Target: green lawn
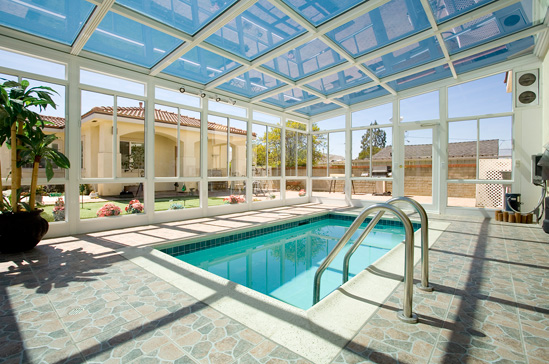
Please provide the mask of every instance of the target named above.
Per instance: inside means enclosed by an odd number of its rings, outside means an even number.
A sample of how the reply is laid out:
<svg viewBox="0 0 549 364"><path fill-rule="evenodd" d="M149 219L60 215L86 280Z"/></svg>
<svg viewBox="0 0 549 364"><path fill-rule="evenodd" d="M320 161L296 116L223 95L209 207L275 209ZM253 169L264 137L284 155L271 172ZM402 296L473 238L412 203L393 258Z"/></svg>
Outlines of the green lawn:
<svg viewBox="0 0 549 364"><path fill-rule="evenodd" d="M83 219L95 218L98 210L107 202L111 202L121 208L121 215L126 215L125 208L132 199L116 199L116 200L93 202L85 202L82 206L82 203L79 204L80 208L80 218ZM175 198L160 198L155 201L155 211L163 211L168 210L173 203L178 203L188 208L199 207L199 200L198 196L180 197L179 196ZM50 222L54 221L53 214L53 205L49 205L41 207L44 211L41 216ZM223 205L223 198L210 197L208 202L208 206L214 206ZM147 208L145 205L145 211Z"/></svg>

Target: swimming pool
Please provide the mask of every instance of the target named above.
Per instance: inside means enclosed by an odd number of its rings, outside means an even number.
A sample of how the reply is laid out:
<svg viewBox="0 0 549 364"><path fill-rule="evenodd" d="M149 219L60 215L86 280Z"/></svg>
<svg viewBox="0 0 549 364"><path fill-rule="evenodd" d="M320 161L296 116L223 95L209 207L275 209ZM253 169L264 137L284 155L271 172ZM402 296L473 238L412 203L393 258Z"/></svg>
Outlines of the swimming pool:
<svg viewBox="0 0 549 364"><path fill-rule="evenodd" d="M181 260L229 280L305 310L311 307L313 302L313 279L317 268L353 221L355 216L327 214L320 216L218 238L199 241L160 250ZM357 274L384 255L404 239L404 229L400 221L382 220L370 234L353 256L350 263L350 273L351 277ZM321 299L341 285L341 274L343 257L347 249L344 248L322 276L321 287ZM353 236L349 245L358 237L369 220ZM414 224L414 231L419 228L419 224Z"/></svg>

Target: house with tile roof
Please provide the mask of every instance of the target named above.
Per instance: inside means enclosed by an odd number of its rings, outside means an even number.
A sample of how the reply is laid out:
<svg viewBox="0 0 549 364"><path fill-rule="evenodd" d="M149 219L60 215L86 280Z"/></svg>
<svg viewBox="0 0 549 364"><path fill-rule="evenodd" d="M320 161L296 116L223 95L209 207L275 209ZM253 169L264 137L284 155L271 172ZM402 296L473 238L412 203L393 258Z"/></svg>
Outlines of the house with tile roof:
<svg viewBox="0 0 549 364"><path fill-rule="evenodd" d="M201 121L195 118L155 108L155 147L154 171L155 177L177 177L177 158L179 154L179 169L181 177L200 177L200 131ZM114 109L110 106L97 106L82 115L80 127L81 133L81 178L113 178L113 119ZM143 177L145 172L143 163L133 159L139 157L134 151L144 151L145 139L145 109L141 103L138 107L118 107L116 114L117 177ZM246 130L239 129L208 121L208 175L227 176L227 162L230 162L232 174L246 175ZM49 124L44 131L56 134L59 139L55 141L53 147L64 152L66 123L65 118L48 116L41 116ZM93 186L94 190L103 196L116 196L129 186L119 183L100 183ZM9 155L7 148L1 148L0 159L2 163L2 175L8 175ZM174 183L155 183L155 191L173 191ZM60 169L55 171L54 177L62 177L65 171ZM24 168L24 177L30 177L31 168ZM45 177L45 172L42 168L38 177ZM229 153L225 152L227 148L227 140L229 140ZM187 185L188 189L199 186Z"/></svg>

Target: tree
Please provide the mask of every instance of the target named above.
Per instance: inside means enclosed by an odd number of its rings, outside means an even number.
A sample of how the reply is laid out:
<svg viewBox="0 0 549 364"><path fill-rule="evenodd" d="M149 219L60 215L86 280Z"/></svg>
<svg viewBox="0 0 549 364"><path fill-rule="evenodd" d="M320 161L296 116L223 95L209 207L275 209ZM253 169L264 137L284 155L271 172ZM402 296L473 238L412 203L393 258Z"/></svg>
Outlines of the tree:
<svg viewBox="0 0 549 364"><path fill-rule="evenodd" d="M379 128L372 128L367 130L362 137L360 145L361 146L361 150L358 156L358 159L365 159L370 157L374 155L386 146L386 132ZM377 125L377 121L374 121L373 125Z"/></svg>
<svg viewBox="0 0 549 364"><path fill-rule="evenodd" d="M263 136L259 136L253 140L253 152L257 166L263 167L267 164L271 167L281 167L281 137L282 129L277 127L270 127ZM286 167L295 167L296 160L298 166L304 167L307 163L307 134L291 130L287 130L285 139L286 155ZM321 134L316 134L312 136L313 148L312 166L316 165L323 157L323 149L325 146L325 136ZM287 126L296 129L302 129L302 124L294 121L288 121ZM313 125L312 130L315 131L319 130L318 126ZM268 162L267 159L267 152L268 154Z"/></svg>

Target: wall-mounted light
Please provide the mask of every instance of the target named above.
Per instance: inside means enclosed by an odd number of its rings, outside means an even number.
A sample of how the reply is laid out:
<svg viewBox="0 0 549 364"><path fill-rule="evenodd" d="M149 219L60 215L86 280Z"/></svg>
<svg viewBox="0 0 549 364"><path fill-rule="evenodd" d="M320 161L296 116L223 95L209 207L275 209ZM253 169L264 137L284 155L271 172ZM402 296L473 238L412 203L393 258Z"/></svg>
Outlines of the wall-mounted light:
<svg viewBox="0 0 549 364"><path fill-rule="evenodd" d="M218 95L215 99L216 102L220 102L221 100L221 99Z"/></svg>
<svg viewBox="0 0 549 364"><path fill-rule="evenodd" d="M205 98L207 96L206 93L202 92L200 95L201 98Z"/></svg>
<svg viewBox="0 0 549 364"><path fill-rule="evenodd" d="M185 87L180 87L179 89L180 93L185 93L186 89L185 91Z"/></svg>
<svg viewBox="0 0 549 364"><path fill-rule="evenodd" d="M236 104L236 100L232 99L229 98L228 101L229 104L234 105Z"/></svg>

